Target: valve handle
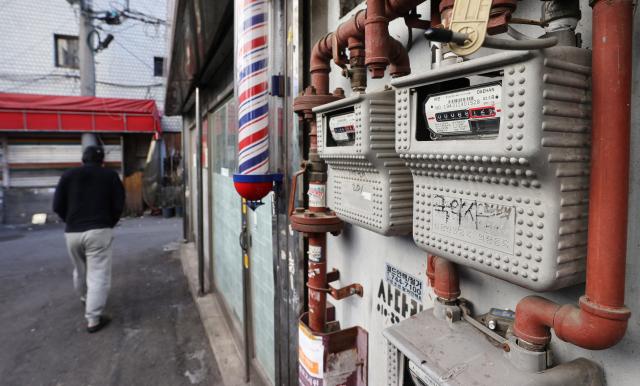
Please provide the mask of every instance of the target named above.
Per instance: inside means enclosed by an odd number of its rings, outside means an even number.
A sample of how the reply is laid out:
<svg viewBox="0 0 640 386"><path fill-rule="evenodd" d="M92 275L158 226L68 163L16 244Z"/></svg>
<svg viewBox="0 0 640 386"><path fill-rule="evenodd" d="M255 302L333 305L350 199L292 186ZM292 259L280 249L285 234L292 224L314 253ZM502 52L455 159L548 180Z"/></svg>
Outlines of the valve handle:
<svg viewBox="0 0 640 386"><path fill-rule="evenodd" d="M290 217L293 213L293 207L294 205L297 186L297 178L306 171L306 160L302 165L303 167L301 170L296 172L293 176L292 180L292 188L290 193L289 208L289 215Z"/></svg>
<svg viewBox="0 0 640 386"><path fill-rule="evenodd" d="M240 246L243 251L243 252L247 253L248 248L247 239L247 227L245 226L243 226L242 230L239 237L239 242Z"/></svg>
<svg viewBox="0 0 640 386"><path fill-rule="evenodd" d="M451 44L449 46L452 52L459 56L467 56L477 51L483 44L485 40L490 14L492 4L492 0L456 0L453 8L450 25L450 29L454 32L465 34L469 37L464 42Z"/></svg>
<svg viewBox="0 0 640 386"><path fill-rule="evenodd" d="M447 29L439 28L430 28L425 31L424 35L427 39L431 41L443 43L450 43L452 42L457 44L462 45L469 39L469 35L464 33L456 32Z"/></svg>

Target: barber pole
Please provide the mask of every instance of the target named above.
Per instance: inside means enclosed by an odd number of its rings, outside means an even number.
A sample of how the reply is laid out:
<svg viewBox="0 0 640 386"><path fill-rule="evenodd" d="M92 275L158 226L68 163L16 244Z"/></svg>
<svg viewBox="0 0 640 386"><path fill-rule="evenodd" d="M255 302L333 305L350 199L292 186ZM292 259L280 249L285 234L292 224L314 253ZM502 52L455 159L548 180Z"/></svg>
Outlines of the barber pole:
<svg viewBox="0 0 640 386"><path fill-rule="evenodd" d="M237 73L239 130L238 134L239 148L239 174L268 174L269 151L268 146L268 40L267 3L262 0L243 0L238 2L238 28Z"/></svg>
<svg viewBox="0 0 640 386"><path fill-rule="evenodd" d="M261 199L266 196L271 189L273 181L281 181L281 175L269 175L269 123L268 114L269 110L268 45L268 13L267 2L263 0L241 0L237 3L237 44L236 79L238 102L238 128L239 174L234 174L234 181L236 189L240 195L248 201L248 205L253 209L262 204Z"/></svg>

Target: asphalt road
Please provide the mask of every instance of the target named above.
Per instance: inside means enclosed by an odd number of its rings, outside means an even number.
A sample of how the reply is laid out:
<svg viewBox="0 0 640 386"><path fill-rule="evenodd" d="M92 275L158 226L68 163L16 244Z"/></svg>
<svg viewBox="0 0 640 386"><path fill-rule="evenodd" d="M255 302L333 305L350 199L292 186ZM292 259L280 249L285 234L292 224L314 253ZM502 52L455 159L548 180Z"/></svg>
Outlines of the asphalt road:
<svg viewBox="0 0 640 386"><path fill-rule="evenodd" d="M4 386L47 385L92 385L222 385L222 380L194 302L191 296L176 252L163 252L163 246L182 237L182 219L152 218L124 219L115 229L115 238L112 287L104 314L112 318L111 324L96 334L87 334L83 307L72 287L72 263L67 253L63 234L64 224L9 227L0 224L0 384Z"/></svg>

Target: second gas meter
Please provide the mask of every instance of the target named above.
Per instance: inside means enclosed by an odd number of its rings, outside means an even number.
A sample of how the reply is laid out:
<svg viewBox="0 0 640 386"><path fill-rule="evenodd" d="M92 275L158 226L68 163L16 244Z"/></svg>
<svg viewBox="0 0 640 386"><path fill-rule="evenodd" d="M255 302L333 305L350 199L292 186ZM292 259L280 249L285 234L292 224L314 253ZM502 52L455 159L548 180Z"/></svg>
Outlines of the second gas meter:
<svg viewBox="0 0 640 386"><path fill-rule="evenodd" d="M342 220L352 223L386 236L409 234L412 228L413 200L413 179L410 170L395 151L395 128L396 116L394 90L386 90L367 94L354 93L353 96L312 109L316 113L318 137L318 153L330 167L328 192L332 202L331 207Z"/></svg>
<svg viewBox="0 0 640 386"><path fill-rule="evenodd" d="M589 183L590 131L591 94L590 90L591 54L589 50L572 47L556 47L544 50L499 53L430 71L393 80L397 116L395 149L413 174L413 238L420 248L455 262L536 291L547 291L581 282L585 280Z"/></svg>

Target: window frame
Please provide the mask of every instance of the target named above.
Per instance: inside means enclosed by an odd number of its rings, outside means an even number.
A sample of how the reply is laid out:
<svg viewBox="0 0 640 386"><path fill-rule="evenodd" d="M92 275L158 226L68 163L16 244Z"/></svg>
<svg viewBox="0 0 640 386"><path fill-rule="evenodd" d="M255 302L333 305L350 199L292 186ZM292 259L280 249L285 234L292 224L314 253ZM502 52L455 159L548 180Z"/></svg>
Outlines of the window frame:
<svg viewBox="0 0 640 386"><path fill-rule="evenodd" d="M78 36L59 34L54 34L54 63L55 67L63 68L76 69L80 69L79 62L79 57L77 57L77 54L79 50L79 38ZM78 49L76 52L77 62L78 60L78 66L76 67L72 65L70 66L59 63L59 58L58 43L59 39L72 40L76 40L78 43Z"/></svg>
<svg viewBox="0 0 640 386"><path fill-rule="evenodd" d="M164 77L164 57L155 57L154 55L154 77ZM157 75L156 72L157 69L156 66L157 61L161 61L160 71L160 75Z"/></svg>

